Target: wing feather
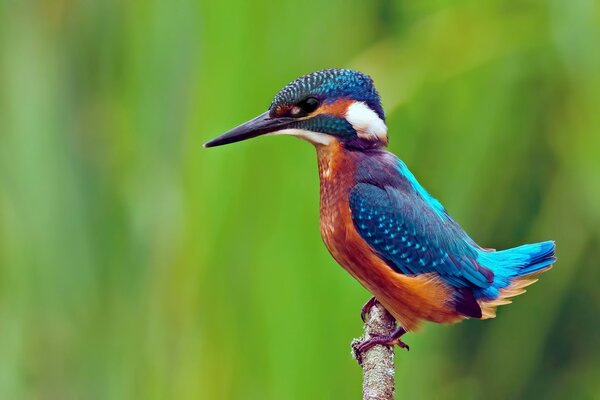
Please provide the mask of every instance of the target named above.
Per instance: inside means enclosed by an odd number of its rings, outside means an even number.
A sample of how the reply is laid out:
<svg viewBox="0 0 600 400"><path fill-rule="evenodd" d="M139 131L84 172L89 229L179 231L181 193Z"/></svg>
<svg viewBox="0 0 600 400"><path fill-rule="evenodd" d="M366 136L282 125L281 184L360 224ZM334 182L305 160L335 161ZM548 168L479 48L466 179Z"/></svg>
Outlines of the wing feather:
<svg viewBox="0 0 600 400"><path fill-rule="evenodd" d="M397 272L408 275L417 275L431 273L437 273L444 281L457 288L488 287L493 280L493 273L476 263L476 249L469 243L469 239L460 226L444 212L440 214L439 210L435 210L416 192L407 191L404 184L397 186L388 185L381 187L370 183L360 182L353 187L349 198L352 218L357 231L366 242Z"/></svg>

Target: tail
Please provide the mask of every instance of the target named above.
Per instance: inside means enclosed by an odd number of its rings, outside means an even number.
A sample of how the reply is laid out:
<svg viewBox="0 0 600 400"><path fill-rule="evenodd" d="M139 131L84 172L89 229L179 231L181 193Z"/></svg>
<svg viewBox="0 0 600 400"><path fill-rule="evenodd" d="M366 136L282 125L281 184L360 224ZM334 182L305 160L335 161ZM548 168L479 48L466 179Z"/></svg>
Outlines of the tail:
<svg viewBox="0 0 600 400"><path fill-rule="evenodd" d="M555 241L546 241L538 243L523 245L515 248L499 251L479 250L477 261L478 263L494 272L494 280L491 286L487 288L475 290L474 294L477 299L482 311L482 319L495 317L497 306L511 303L510 298L525 292L525 287L537 281L533 277L548 270L556 260L555 256Z"/></svg>

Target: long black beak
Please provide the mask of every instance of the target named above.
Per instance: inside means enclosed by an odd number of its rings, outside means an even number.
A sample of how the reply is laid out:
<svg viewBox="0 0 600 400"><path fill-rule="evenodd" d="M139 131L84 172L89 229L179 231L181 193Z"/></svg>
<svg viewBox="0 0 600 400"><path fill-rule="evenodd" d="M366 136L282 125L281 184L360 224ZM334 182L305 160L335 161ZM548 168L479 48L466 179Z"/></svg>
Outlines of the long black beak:
<svg viewBox="0 0 600 400"><path fill-rule="evenodd" d="M207 147L213 147L228 144L256 137L265 134L285 129L295 119L289 117L275 118L271 118L268 111L253 119L209 141L202 146Z"/></svg>

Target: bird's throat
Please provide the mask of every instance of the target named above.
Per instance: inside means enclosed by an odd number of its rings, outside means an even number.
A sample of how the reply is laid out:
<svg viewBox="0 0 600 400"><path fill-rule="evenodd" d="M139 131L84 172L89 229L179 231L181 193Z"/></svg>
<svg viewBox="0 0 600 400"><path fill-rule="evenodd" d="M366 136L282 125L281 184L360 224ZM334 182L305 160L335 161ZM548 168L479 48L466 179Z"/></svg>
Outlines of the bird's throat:
<svg viewBox="0 0 600 400"><path fill-rule="evenodd" d="M318 162L319 174L322 186L324 182L334 179L334 175L337 175L342 172L338 169L343 165L344 151L342 146L339 142L335 141L327 145L316 146Z"/></svg>

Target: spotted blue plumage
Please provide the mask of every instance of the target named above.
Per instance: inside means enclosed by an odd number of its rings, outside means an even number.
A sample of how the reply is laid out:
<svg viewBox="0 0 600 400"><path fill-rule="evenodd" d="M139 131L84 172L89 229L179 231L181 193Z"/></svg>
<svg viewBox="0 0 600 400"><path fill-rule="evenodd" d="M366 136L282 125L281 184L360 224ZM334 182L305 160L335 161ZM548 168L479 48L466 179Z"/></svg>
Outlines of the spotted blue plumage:
<svg viewBox="0 0 600 400"><path fill-rule="evenodd" d="M325 69L308 74L296 79L287 85L275 96L270 107L272 111L283 105L295 104L309 96L313 96L324 102L332 102L341 98L347 98L356 101L364 102L385 121L385 117L378 93L371 78L367 75L357 71L346 69Z"/></svg>
<svg viewBox="0 0 600 400"><path fill-rule="evenodd" d="M545 242L497 252L488 251L478 246L446 212L442 205L421 186L405 164L388 152L378 161L389 168L376 170L366 165L359 169L356 183L350 193L349 201L353 222L360 236L397 272L410 276L434 273L456 290L455 301L457 310L466 316L481 317L481 312L476 299L495 299L499 294L499 290L507 286L513 278L535 272L553 263L554 246L553 242Z"/></svg>

